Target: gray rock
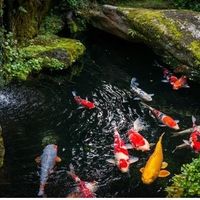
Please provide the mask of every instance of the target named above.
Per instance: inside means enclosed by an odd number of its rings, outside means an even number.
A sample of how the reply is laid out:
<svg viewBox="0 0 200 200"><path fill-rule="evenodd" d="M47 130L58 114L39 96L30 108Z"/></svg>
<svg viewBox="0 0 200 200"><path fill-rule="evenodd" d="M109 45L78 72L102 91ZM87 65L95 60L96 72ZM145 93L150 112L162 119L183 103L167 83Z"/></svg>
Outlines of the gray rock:
<svg viewBox="0 0 200 200"><path fill-rule="evenodd" d="M167 10L158 10L138 8L133 8L117 7L108 5L104 5L101 10L91 10L87 16L91 24L95 27L108 32L121 38L134 42L143 42L152 48L156 54L159 54L165 63L170 64L173 68L179 67L179 72L181 72L180 66L184 65L182 72L188 75L190 79L196 80L200 81L200 13L187 10L177 10L173 9Z"/></svg>

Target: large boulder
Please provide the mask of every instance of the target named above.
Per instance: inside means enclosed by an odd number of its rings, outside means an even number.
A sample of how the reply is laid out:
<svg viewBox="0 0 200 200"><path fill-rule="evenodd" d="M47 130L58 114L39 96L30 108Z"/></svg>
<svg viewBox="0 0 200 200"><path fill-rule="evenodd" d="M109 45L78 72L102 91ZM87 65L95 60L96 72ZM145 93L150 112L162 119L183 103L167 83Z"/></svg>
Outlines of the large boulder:
<svg viewBox="0 0 200 200"><path fill-rule="evenodd" d="M143 42L149 46L159 55L160 55L165 62L175 67L183 65L182 70L189 75L191 79L197 78L196 79L200 80L200 13L186 10L177 10L173 9L169 10L158 10L138 8L117 7L108 5L104 5L102 9L94 10L96 9L91 10L87 16L93 26L130 41L137 42Z"/></svg>

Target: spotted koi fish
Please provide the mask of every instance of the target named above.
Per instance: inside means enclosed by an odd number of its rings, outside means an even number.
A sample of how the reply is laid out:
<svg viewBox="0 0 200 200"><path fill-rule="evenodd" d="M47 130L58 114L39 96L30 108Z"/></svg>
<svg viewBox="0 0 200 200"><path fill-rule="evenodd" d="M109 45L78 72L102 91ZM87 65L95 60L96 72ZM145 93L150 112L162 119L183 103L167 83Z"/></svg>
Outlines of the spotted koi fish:
<svg viewBox="0 0 200 200"><path fill-rule="evenodd" d="M125 143L120 136L117 130L117 128L115 128L114 131L114 155L115 159L107 159L107 162L112 163L110 164L116 165L121 172L124 173L129 171L129 168L130 164L131 164L138 161L138 158L136 157L130 157L126 146Z"/></svg>
<svg viewBox="0 0 200 200"><path fill-rule="evenodd" d="M190 133L187 131L191 131L191 136L190 134L189 140L183 140L184 143L180 145L176 146L176 148L172 151L175 152L175 150L180 149L187 147L191 147L194 151L195 153L199 153L200 151L200 126L196 125L196 119L193 115L192 117L193 127L190 129L188 129L184 131L181 132L184 133ZM177 136L174 132L174 135L172 136ZM178 135L183 135L179 133Z"/></svg>
<svg viewBox="0 0 200 200"><path fill-rule="evenodd" d="M152 117L157 119L161 124L162 122L162 124L158 126L166 126L173 129L178 130L180 129L178 124L178 120L175 120L169 116L150 106L142 102L140 103L145 106L145 107L149 109L150 113L150 117L151 115Z"/></svg>
<svg viewBox="0 0 200 200"><path fill-rule="evenodd" d="M97 182L95 181L91 182L87 182L80 179L75 173L75 172L74 168L72 164L70 164L70 171L66 172L72 177L72 179L75 181L77 185L76 190L76 192L74 192L67 197L72 197L75 193L76 197L83 198L94 198L96 196L95 193L97 189Z"/></svg>
<svg viewBox="0 0 200 200"><path fill-rule="evenodd" d="M188 84L187 83L187 77L185 76L184 75L179 78L178 78L170 72L169 71L168 69L164 68L163 69L163 75L165 79L166 80L162 80L162 82L168 82L173 86L171 87L175 90L177 90L181 88L190 88Z"/></svg>

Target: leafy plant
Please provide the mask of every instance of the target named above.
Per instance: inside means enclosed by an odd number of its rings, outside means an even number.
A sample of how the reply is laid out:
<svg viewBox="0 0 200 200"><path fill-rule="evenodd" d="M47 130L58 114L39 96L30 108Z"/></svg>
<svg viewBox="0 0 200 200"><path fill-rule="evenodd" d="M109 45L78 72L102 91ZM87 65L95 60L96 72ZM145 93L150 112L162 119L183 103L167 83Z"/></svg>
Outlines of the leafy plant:
<svg viewBox="0 0 200 200"><path fill-rule="evenodd" d="M172 185L167 187L166 190L168 193L168 197L196 197L200 196L200 170L199 172L200 166L200 157L198 158L193 160L190 164L186 164L182 166L181 170L181 174L177 175L175 175L172 179Z"/></svg>

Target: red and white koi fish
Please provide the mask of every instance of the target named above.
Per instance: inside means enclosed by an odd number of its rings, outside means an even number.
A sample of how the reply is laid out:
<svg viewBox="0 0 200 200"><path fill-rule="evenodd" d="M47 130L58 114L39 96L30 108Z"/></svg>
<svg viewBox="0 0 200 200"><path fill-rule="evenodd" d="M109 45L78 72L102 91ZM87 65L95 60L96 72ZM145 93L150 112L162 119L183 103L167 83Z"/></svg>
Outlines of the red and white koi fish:
<svg viewBox="0 0 200 200"><path fill-rule="evenodd" d="M40 183L40 187L39 189L38 196L44 196L44 190L46 183L48 179L49 174L52 173L54 167L56 162L61 162L61 157L60 159L57 155L57 145L53 144L50 144L45 147L41 156L36 158L35 160L37 163L41 163Z"/></svg>
<svg viewBox="0 0 200 200"><path fill-rule="evenodd" d="M159 125L160 126L168 126L168 127L173 129L178 130L180 129L178 124L178 120L175 120L169 116L150 106L142 102L140 103L145 106L145 107L149 109L150 113L150 117L151 115L152 117L157 119L157 120L163 124Z"/></svg>
<svg viewBox="0 0 200 200"><path fill-rule="evenodd" d="M196 118L193 116L192 115L193 128L192 132L189 138L189 142L188 140L183 140L184 143L180 145L179 145L175 148L173 152L178 149L181 149L189 146L193 149L195 153L199 153L200 151L200 126L197 126L196 123ZM190 130L192 129L188 129L186 130ZM184 134L186 132L185 130Z"/></svg>
<svg viewBox="0 0 200 200"><path fill-rule="evenodd" d="M76 197L83 198L94 198L96 196L95 193L97 189L97 183L96 181L90 182L82 181L75 173L74 168L72 164L70 164L70 171L67 171L68 175L70 175L74 181L75 181L77 185L76 192L71 193L74 195L70 195L67 196L70 197L72 196L75 195Z"/></svg>
<svg viewBox="0 0 200 200"><path fill-rule="evenodd" d="M186 76L182 76L179 78L178 78L170 72L169 71L168 69L164 68L163 69L163 75L166 80L162 80L162 82L168 82L172 85L174 90L177 90L181 88L190 88L188 84L187 83L187 78Z"/></svg>
<svg viewBox="0 0 200 200"><path fill-rule="evenodd" d="M82 107L84 107L88 109L92 109L95 108L95 104L92 102L87 100L89 99L85 98L87 99L83 99L79 96L77 96L75 91L72 91L72 93L74 97L74 99L76 102L78 104Z"/></svg>
<svg viewBox="0 0 200 200"><path fill-rule="evenodd" d="M146 151L150 150L150 145L148 141L139 133L137 132L139 131L143 128L143 124L141 124L141 122L139 118L137 118L134 122L133 128L130 129L127 133L129 140L133 148L137 150Z"/></svg>
<svg viewBox="0 0 200 200"><path fill-rule="evenodd" d="M124 141L121 138L117 130L117 128L115 128L114 131L114 155L115 159L107 159L107 163L108 162L117 166L120 171L124 173L129 171L129 165L135 162L139 160L138 159L137 157L130 157L126 146Z"/></svg>

